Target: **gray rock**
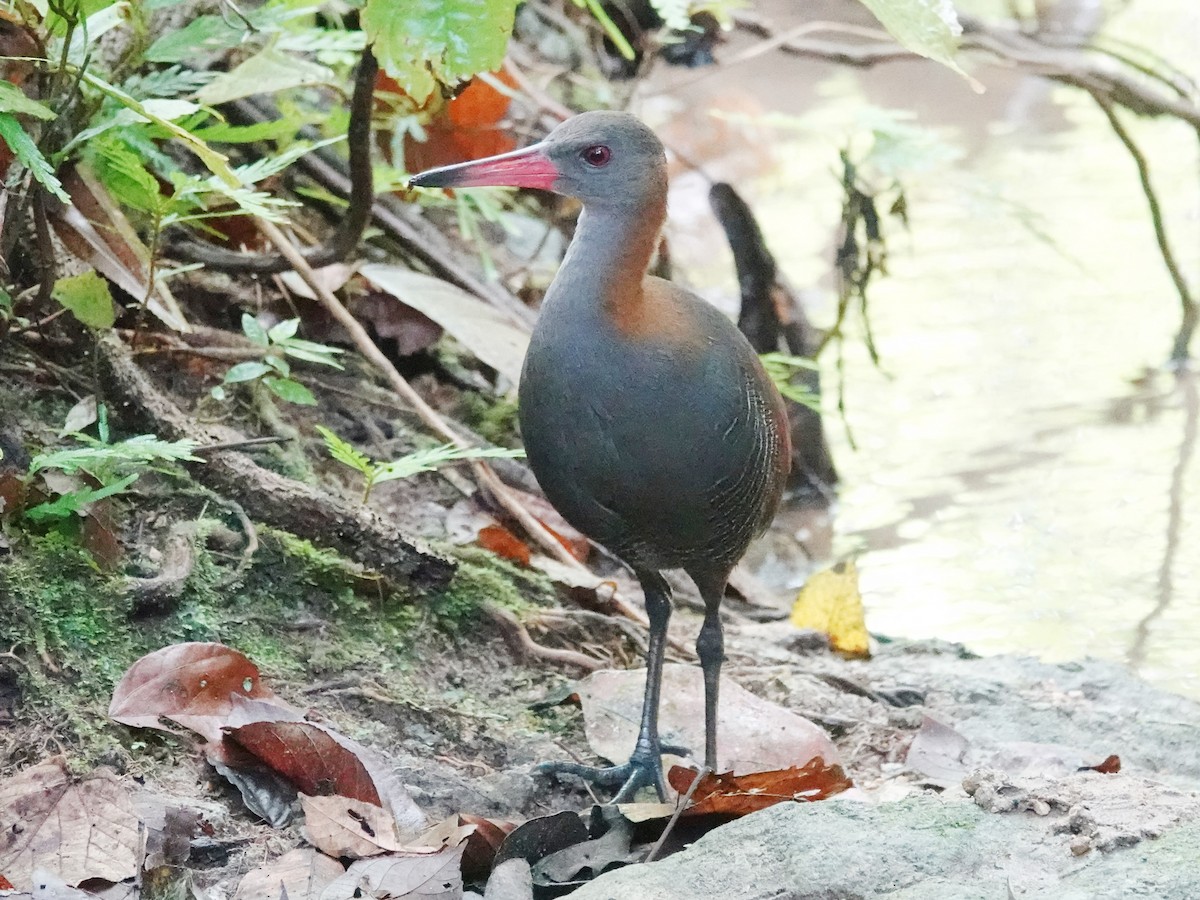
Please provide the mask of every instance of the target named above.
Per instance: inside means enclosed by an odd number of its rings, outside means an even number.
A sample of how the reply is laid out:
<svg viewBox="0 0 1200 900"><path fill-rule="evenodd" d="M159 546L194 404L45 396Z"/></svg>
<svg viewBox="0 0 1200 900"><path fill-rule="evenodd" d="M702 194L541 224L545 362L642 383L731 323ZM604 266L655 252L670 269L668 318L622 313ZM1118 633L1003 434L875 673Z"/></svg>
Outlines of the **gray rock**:
<svg viewBox="0 0 1200 900"><path fill-rule="evenodd" d="M609 872L570 896L575 900L825 900L887 896L891 900L1002 900L1006 897L1041 897L1053 890L1056 900L1103 900L1130 897L1200 897L1200 869L1197 843L1200 839L1200 797L1138 778L1082 773L1060 780L1001 785L993 774L976 773L971 782L976 794L1003 789L1027 802L1001 805L1005 812L989 812L976 803L925 794L877 805L839 799L810 804L781 804L712 831L688 849L664 861Z"/></svg>

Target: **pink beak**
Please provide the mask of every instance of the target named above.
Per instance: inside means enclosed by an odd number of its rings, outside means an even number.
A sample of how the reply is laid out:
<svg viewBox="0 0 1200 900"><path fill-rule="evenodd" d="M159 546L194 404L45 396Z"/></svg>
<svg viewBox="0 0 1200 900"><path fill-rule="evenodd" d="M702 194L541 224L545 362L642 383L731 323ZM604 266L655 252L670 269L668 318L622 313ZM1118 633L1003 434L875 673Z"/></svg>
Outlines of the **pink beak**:
<svg viewBox="0 0 1200 900"><path fill-rule="evenodd" d="M545 152L543 144L536 144L527 148L479 160L431 169L413 176L409 180L410 187L434 187L451 188L493 186L508 186L552 190L560 174Z"/></svg>

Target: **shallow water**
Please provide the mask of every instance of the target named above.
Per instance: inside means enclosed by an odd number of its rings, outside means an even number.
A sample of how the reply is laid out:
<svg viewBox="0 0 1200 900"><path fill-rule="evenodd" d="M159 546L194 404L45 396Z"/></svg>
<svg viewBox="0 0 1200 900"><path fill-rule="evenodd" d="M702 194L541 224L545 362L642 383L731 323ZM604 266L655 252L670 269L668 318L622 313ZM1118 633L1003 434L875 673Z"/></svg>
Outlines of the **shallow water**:
<svg viewBox="0 0 1200 900"><path fill-rule="evenodd" d="M960 160L908 179L911 231L893 228L889 272L871 290L871 320L885 371L874 368L856 336L846 354L845 389L853 451L828 395L826 422L843 481L834 517L833 556L857 554L870 628L877 633L959 640L980 652L1029 652L1053 661L1090 655L1127 662L1155 684L1200 697L1200 466L1195 449L1200 385L1161 370L1178 324L1178 299L1161 262L1133 164L1089 98L997 69L973 69L989 91L980 97L955 75L923 63L896 64L861 74L775 55L710 78L664 71L653 85L664 92L645 100L644 109L710 176L731 179L754 205L771 247L794 286L813 289L813 318L828 325L833 304L828 271L840 202L835 157L866 105L907 109L962 153ZM1200 195L1196 135L1176 123L1138 120L1129 124L1151 161L1173 243L1186 274L1200 285ZM736 302L730 259L705 208L703 177L683 172L674 182L671 235L674 262L719 305ZM1200 10L1188 0L1140 0L1108 27L1111 36L1154 44L1166 57L1195 69ZM794 587L805 575L799 557L758 566L763 579ZM805 117L800 123L773 129L762 116L776 110ZM828 390L838 383L829 358L824 376ZM715 106L725 119L704 119Z"/></svg>

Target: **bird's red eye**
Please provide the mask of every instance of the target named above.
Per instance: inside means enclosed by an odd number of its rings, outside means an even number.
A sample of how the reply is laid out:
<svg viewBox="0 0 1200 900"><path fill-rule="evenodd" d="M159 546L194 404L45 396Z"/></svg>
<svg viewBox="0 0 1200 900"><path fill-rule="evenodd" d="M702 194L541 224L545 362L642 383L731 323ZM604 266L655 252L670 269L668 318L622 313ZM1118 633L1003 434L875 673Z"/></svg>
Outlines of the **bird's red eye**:
<svg viewBox="0 0 1200 900"><path fill-rule="evenodd" d="M585 162L594 167L599 168L605 166L611 159L611 151L609 147L602 145L596 145L586 148L581 155Z"/></svg>

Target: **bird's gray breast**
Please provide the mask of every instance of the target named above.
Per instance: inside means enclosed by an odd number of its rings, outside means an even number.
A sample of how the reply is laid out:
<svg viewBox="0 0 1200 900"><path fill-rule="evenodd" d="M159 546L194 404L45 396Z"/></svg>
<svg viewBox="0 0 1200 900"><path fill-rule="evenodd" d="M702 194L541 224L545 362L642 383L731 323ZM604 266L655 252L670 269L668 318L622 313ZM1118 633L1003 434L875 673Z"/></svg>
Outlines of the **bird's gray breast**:
<svg viewBox="0 0 1200 900"><path fill-rule="evenodd" d="M521 428L530 464L549 500L573 525L632 564L662 569L712 563L719 569L742 555L761 518L773 447L768 406L739 343L733 351L726 335L683 353L669 342L633 341L608 333L539 334L537 329L527 355L519 391Z"/></svg>

